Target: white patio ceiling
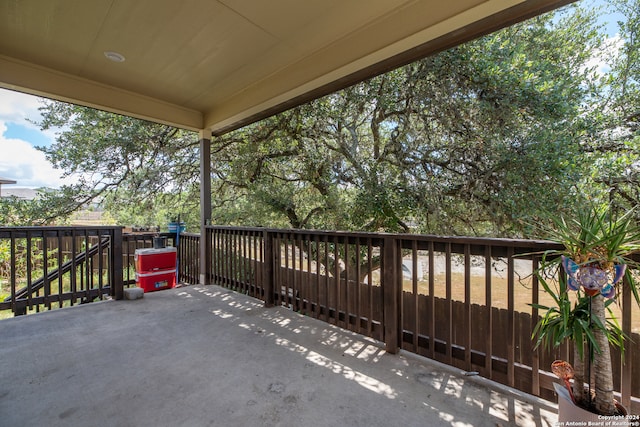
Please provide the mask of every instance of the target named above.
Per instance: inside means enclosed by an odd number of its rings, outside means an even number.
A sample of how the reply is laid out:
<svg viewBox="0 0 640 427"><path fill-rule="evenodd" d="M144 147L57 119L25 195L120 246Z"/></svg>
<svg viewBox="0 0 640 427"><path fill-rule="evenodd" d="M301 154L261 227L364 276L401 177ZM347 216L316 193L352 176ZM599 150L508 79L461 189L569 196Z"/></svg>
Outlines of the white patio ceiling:
<svg viewBox="0 0 640 427"><path fill-rule="evenodd" d="M0 86L165 123L192 130L210 129L214 134L238 127L422 57L570 2L563 0L180 0L0 0ZM105 52L117 52L125 58L124 62L114 62L106 58Z"/></svg>

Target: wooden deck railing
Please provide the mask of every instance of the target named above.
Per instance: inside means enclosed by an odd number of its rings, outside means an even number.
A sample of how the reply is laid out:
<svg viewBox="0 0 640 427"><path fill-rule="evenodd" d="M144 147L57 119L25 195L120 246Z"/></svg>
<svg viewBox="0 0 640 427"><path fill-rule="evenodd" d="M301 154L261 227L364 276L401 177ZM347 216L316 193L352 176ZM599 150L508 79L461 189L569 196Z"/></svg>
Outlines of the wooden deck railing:
<svg viewBox="0 0 640 427"><path fill-rule="evenodd" d="M180 234L178 253L178 282L192 284L199 284L200 268L200 260L199 253L200 235L193 233L186 233L184 232Z"/></svg>
<svg viewBox="0 0 640 427"><path fill-rule="evenodd" d="M169 246L175 246L176 238L175 233L128 233L123 235L123 262L124 266L123 275L123 280L126 287L135 284L135 250L143 248L152 248L154 237L164 237ZM178 274L177 281L185 283L194 284L199 283L199 248L200 234L186 233L180 233L178 253L177 251L178 263Z"/></svg>
<svg viewBox="0 0 640 427"><path fill-rule="evenodd" d="M11 311L14 316L102 299L108 295L114 298L122 297L123 287L135 285L135 249L152 248L154 237L165 237L169 246L175 243L175 233L151 233L147 232L123 234L120 227L2 227L0 231L0 311ZM181 260L178 280L189 283L197 283L199 275L198 249L199 235L182 233L178 255Z"/></svg>
<svg viewBox="0 0 640 427"><path fill-rule="evenodd" d="M162 233L140 232L128 233L123 234L122 250L123 262L123 270L122 274L123 278L123 282L125 286L130 286L135 285L136 281L135 272L135 249L153 248L153 241L155 237L162 237L166 238L166 243L171 246L174 242L175 238L175 233Z"/></svg>
<svg viewBox="0 0 640 427"><path fill-rule="evenodd" d="M382 341L390 353L402 349L431 358L550 400L555 400L552 384L555 378L549 371L551 362L558 358L574 360L568 345L553 351L533 348L531 336L539 312L529 304L550 302L531 272L538 267L539 255L530 254L559 247L550 242L540 241L410 235L353 233L211 226L205 229L212 256L207 272L211 282L264 300L266 305L283 305L299 312ZM613 349L615 388L621 393L620 400L635 414L640 410L640 335L632 329L640 325L640 318L632 319L630 288L625 287L621 299L625 309L620 322L629 338L624 358Z"/></svg>
<svg viewBox="0 0 640 427"><path fill-rule="evenodd" d="M549 371L550 363L557 358L573 360L568 344L553 351L533 350L531 334L539 312L529 304L547 302L546 296L531 273L538 266L539 256L530 254L557 247L550 242L538 241L366 233L357 233L206 226L205 231L206 253L211 255L200 277L200 234L181 233L179 250L179 282L195 284L204 276L206 283L214 283L263 300L266 306L285 306L309 316L371 337L384 343L387 350L393 353L401 349L419 354L550 400L555 400L551 384L555 379ZM116 298L122 297L123 287L135 284L134 252L138 248L152 247L154 234L122 234L119 227L0 228L0 295L0 310L12 310L17 314L102 299L106 295ZM615 387L622 403L634 413L640 413L640 317L633 307L630 289L625 286L620 299L624 314L619 321L628 337L624 358L613 348ZM164 234L171 244L174 234Z"/></svg>
<svg viewBox="0 0 640 427"><path fill-rule="evenodd" d="M0 227L0 296L0 310L10 310L16 315L25 314L29 311L38 311L101 299L108 295L114 298L122 298L123 289L122 278L122 227Z"/></svg>

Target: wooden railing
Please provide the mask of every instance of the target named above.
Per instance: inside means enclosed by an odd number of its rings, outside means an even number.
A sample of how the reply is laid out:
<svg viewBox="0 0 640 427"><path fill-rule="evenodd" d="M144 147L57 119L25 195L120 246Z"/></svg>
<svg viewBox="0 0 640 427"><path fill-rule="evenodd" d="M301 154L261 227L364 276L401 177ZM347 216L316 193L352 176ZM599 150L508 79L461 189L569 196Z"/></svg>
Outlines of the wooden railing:
<svg viewBox="0 0 640 427"><path fill-rule="evenodd" d="M114 298L122 298L123 289L122 276L122 227L0 227L0 310L10 310L17 315L87 302L103 298L108 295Z"/></svg>
<svg viewBox="0 0 640 427"><path fill-rule="evenodd" d="M128 233L123 235L123 279L125 286L130 286L135 284L135 250L143 248L153 248L153 239L157 237L165 237L167 245L175 247L176 237L175 233ZM195 284L199 282L199 250L200 234L186 233L180 233L178 255L178 273L177 282L182 283Z"/></svg>
<svg viewBox="0 0 640 427"><path fill-rule="evenodd" d="M135 269L135 249L153 248L154 244L153 240L157 237L163 237L166 239L166 243L170 246L174 244L175 237L175 233L160 233L139 232L135 233L127 233L122 236L123 240L122 245L123 267L122 275L124 285L128 287L136 284Z"/></svg>
<svg viewBox="0 0 640 427"><path fill-rule="evenodd" d="M200 268L200 259L199 254L200 234L188 233L180 233L178 253L178 281L182 283L195 284L199 284Z"/></svg>
<svg viewBox="0 0 640 427"><path fill-rule="evenodd" d="M136 282L135 271L135 249L153 247L153 238L164 237L168 245L175 245L175 233L156 233L146 232L122 234L122 227L0 227L0 312L9 310L15 315L19 315L104 299L107 295L114 298L122 297L123 287L135 286ZM199 275L199 259L198 254L199 234L182 233L178 256L180 260L179 281L197 284Z"/></svg>
<svg viewBox="0 0 640 427"><path fill-rule="evenodd" d="M263 300L266 306L286 306L301 313L382 341L389 352L410 351L554 401L549 363L558 358L573 361L569 345L550 351L533 349L531 334L540 313L529 304L550 302L531 273L538 265L540 252L558 247L549 242L537 241L367 233L357 233L206 226L204 250L210 260L200 269L201 235L182 232L178 250L179 282L195 284L203 277L206 283L214 283ZM135 285L135 249L153 246L154 233L122 235L120 227L19 227L0 229L0 295L0 310L11 310L17 314L88 302L106 297L122 298L123 286ZM640 413L640 315L633 309L630 288L625 286L619 299L623 314L619 320L628 337L624 357L613 348L615 385L622 403L634 413ZM172 245L174 234L163 234Z"/></svg>
<svg viewBox="0 0 640 427"><path fill-rule="evenodd" d="M531 273L538 267L541 251L560 248L551 242L541 241L362 233L353 233L211 226L206 228L207 243L212 254L207 276L211 282L264 300L267 306L283 305L299 312L382 341L390 353L402 349L431 358L550 400L555 400L552 383L556 379L549 371L550 363L557 358L574 360L568 345L552 351L533 349L531 334L540 313L529 304L551 302ZM631 297L628 285L621 295L621 305L627 306L620 321L628 338L624 359L616 349L613 353L615 386L621 400L634 413L640 412L640 335L632 329L640 324L640 318L632 319Z"/></svg>

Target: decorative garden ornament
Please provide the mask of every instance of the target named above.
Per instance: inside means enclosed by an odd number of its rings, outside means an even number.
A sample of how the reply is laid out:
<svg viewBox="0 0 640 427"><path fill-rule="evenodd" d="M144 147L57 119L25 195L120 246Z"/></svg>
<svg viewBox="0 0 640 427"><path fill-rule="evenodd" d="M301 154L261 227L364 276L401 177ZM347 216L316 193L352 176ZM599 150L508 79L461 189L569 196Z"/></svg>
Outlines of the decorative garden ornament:
<svg viewBox="0 0 640 427"><path fill-rule="evenodd" d="M562 257L562 264L568 276L567 287L576 292L581 286L587 295L594 296L600 293L607 298L612 298L616 295L615 286L623 277L626 270L626 264L614 264L611 271L607 271L599 266L588 265L580 265L571 259L563 255Z"/></svg>
<svg viewBox="0 0 640 427"><path fill-rule="evenodd" d="M573 366L569 363L565 361L561 360L557 360L552 363L551 367L552 371L559 379L563 380L565 386L569 393L571 400L575 405L576 402L573 393L571 385L570 380L574 378L574 371Z"/></svg>

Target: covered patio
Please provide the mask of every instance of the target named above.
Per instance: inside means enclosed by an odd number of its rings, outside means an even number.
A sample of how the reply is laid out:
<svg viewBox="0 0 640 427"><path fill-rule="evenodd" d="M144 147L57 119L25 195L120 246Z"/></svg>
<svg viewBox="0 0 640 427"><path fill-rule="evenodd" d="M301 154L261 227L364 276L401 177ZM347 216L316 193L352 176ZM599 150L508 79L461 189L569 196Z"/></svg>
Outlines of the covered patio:
<svg viewBox="0 0 640 427"><path fill-rule="evenodd" d="M0 379L0 410L2 425L99 426L319 426L338 425L379 427L395 425L418 426L553 426L556 408L554 404L457 369L410 353L388 354L380 342L281 307L265 308L260 301L215 285L205 287L197 285L146 294L143 299L100 302L5 320L0 325Z"/></svg>
<svg viewBox="0 0 640 427"><path fill-rule="evenodd" d="M14 283L12 304L24 307L108 295L115 299L5 320L0 323L1 366L0 412L6 425L217 425L221 426L270 425L553 425L555 405L515 390L549 391L552 378L542 371L539 353L529 351L531 326L520 326L514 301L514 242L482 242L390 236L332 234L324 237L284 230L229 230L211 225L210 139L381 73L563 5L572 0L470 0L451 2L416 0L342 1L277 1L268 3L234 0L174 2L169 0L97 1L52 0L48 2L10 1L0 4L0 87L124 114L198 132L200 151L200 235L180 237L182 256L189 256L179 278L192 286L149 294L137 301L122 301L123 286L131 283L121 230L111 230L90 255L88 243L97 230L1 230L13 244L30 232L43 248L82 236L88 249L69 261L58 255L60 272L54 278L30 281L23 296ZM439 254L462 257L482 256L487 267L498 256L508 262L505 340L491 334L498 324L492 312L491 279L487 279L483 322L473 322L474 303L468 295L461 308L465 321L453 317L458 309L451 296L451 261L447 261L447 292L443 299L447 328L440 328L433 288L425 298L414 274L412 292L402 288L402 251L412 251L412 262ZM320 267L323 259L312 260L307 254L292 252L304 246L355 253L368 246L368 260L381 253L387 265L378 284L333 280ZM70 272L94 259L109 265L95 285L87 266L87 284L63 296L63 260ZM632 404L631 362L621 368L623 402ZM482 330L472 336L471 325ZM37 287L45 293L30 295ZM482 376L513 386L509 388Z"/></svg>
<svg viewBox="0 0 640 427"><path fill-rule="evenodd" d="M141 0L133 4L122 0L103 0L88 3L80 0L51 0L44 5L37 1L11 1L0 3L0 87L11 89L170 125L198 132L200 148L200 218L202 230L211 220L211 137L233 130L414 61L567 4L576 0L469 0L450 2L435 0L409 0L343 1L310 0L303 2L280 0L266 4L242 0L195 0L180 4L170 0Z"/></svg>

